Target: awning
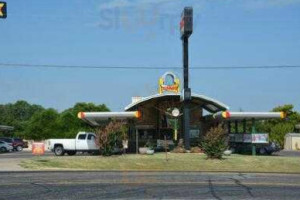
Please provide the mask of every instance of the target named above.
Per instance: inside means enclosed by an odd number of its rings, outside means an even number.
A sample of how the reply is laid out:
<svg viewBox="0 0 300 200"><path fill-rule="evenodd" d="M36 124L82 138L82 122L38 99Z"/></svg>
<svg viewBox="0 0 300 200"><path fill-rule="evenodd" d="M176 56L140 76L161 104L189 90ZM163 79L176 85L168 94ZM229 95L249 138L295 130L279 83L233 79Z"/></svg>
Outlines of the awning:
<svg viewBox="0 0 300 200"><path fill-rule="evenodd" d="M81 119L89 124L93 126L98 126L102 124L104 122L102 121L115 120L122 120L129 119L140 118L141 114L139 111L133 111L131 112L79 112L78 114L78 118Z"/></svg>
<svg viewBox="0 0 300 200"><path fill-rule="evenodd" d="M228 106L212 98L202 95L192 93L192 103L201 105L204 109L212 113L228 110L229 108ZM167 94L157 94L146 97L142 97L141 100L132 103L125 107L125 111L128 111L137 110L139 106L144 105L153 101L158 101L166 99L175 99L179 101L180 101L180 94L171 94L165 93Z"/></svg>
<svg viewBox="0 0 300 200"><path fill-rule="evenodd" d="M213 115L212 116L213 119L224 121L226 120L229 121L240 120L255 119L259 120L270 119L282 119L286 117L285 113L283 112L234 112L226 111L224 112L220 112Z"/></svg>

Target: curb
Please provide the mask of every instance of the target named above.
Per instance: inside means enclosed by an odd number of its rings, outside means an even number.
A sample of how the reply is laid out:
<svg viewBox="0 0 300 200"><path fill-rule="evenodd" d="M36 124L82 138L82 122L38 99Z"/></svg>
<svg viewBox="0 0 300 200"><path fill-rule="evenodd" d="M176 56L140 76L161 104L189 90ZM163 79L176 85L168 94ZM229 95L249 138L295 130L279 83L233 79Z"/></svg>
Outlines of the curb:
<svg viewBox="0 0 300 200"><path fill-rule="evenodd" d="M85 173L91 173L95 172L106 173L197 173L201 174L201 173L205 174L209 174L213 173L218 174L252 174L279 175L300 175L300 171L299 173L295 172L255 172L237 171L145 171L129 170L123 171L115 170L39 170L25 170L21 171L0 171L0 174L9 173L72 173L76 172Z"/></svg>

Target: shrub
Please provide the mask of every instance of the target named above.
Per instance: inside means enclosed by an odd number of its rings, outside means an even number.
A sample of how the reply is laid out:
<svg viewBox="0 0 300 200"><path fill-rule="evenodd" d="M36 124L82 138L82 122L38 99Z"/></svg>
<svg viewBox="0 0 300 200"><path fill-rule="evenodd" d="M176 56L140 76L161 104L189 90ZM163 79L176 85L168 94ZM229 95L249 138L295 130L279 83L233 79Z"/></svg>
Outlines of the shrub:
<svg viewBox="0 0 300 200"><path fill-rule="evenodd" d="M183 144L183 139L180 139L178 143L177 147L176 147L171 151L174 153L186 153L186 151Z"/></svg>
<svg viewBox="0 0 300 200"><path fill-rule="evenodd" d="M175 153L186 153L186 150L182 147L177 147L179 146L176 147L170 152Z"/></svg>
<svg viewBox="0 0 300 200"><path fill-rule="evenodd" d="M202 148L204 152L207 156L207 158L214 159L221 159L224 151L225 151L227 146L225 142L225 131L222 127L222 125L220 125L216 127L212 127L206 134L202 143Z"/></svg>
<svg viewBox="0 0 300 200"><path fill-rule="evenodd" d="M106 127L97 130L97 143L99 144L100 152L105 156L109 156L113 154L115 147L118 147L118 144L122 144L122 139L126 138L126 128L123 128L127 126L124 123L120 122L116 122L112 121Z"/></svg>
<svg viewBox="0 0 300 200"><path fill-rule="evenodd" d="M203 153L203 150L201 148L197 147L192 147L190 151L192 153Z"/></svg>
<svg viewBox="0 0 300 200"><path fill-rule="evenodd" d="M145 147L149 148L149 149L153 150L154 146L152 142L149 140L148 140L145 145Z"/></svg>

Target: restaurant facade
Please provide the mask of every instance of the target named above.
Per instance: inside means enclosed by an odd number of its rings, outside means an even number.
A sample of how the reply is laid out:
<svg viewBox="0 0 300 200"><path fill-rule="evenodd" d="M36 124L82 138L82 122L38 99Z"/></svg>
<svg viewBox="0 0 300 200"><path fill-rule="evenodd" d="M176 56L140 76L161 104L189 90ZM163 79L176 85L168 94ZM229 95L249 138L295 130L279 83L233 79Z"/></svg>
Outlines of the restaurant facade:
<svg viewBox="0 0 300 200"><path fill-rule="evenodd" d="M158 93L144 97L132 97L131 103L125 107L123 112L82 112L78 113L78 117L90 125L95 127L99 126L105 122L112 120L119 120L128 122L128 132L129 140L128 147L131 152L138 152L138 148L145 146L146 142L151 142L154 146L158 147L162 146L165 141L168 145L175 146L178 141L184 138L182 127L182 122L183 102L181 92L180 79L172 72L166 72L163 76L159 78L158 85ZM274 118L284 118L284 114L280 112L232 112L227 105L217 100L202 94L192 93L189 104L190 112L190 130L189 134L191 146L196 146L201 142L206 132L213 126L222 123L229 134L238 132L236 128L239 123L243 123L245 125L247 120L251 120L254 124L254 120L262 120ZM247 131L245 126L245 132Z"/></svg>

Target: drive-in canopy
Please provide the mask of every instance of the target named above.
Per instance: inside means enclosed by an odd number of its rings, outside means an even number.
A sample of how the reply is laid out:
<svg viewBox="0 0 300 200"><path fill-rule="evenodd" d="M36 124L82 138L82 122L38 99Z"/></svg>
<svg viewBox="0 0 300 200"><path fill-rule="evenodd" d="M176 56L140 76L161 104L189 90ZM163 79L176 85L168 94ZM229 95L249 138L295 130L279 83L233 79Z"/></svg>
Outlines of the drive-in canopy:
<svg viewBox="0 0 300 200"><path fill-rule="evenodd" d="M141 114L139 111L134 111L130 112L79 112L78 114L78 118L81 119L89 124L93 126L97 126L101 125L103 121L106 121L111 119L120 120L131 119L138 118L142 115Z"/></svg>
<svg viewBox="0 0 300 200"><path fill-rule="evenodd" d="M234 112L226 111L224 112L220 112L213 115L212 118L216 120L225 121L243 120L252 119L262 120L269 119L282 119L286 117L284 112Z"/></svg>

